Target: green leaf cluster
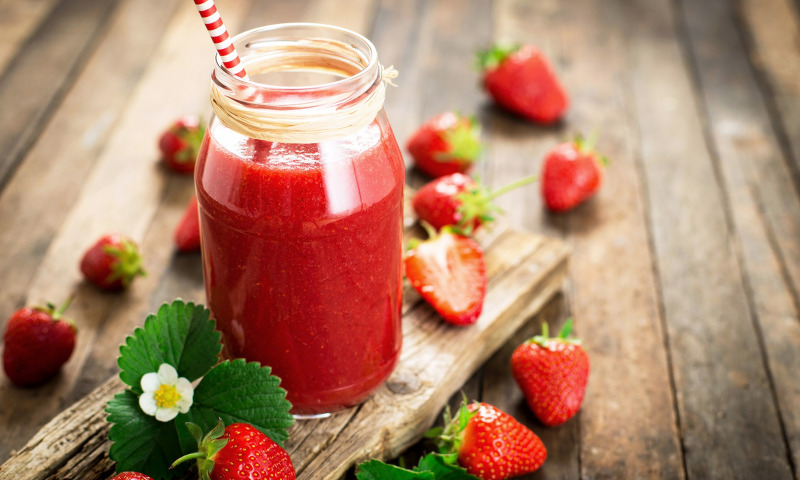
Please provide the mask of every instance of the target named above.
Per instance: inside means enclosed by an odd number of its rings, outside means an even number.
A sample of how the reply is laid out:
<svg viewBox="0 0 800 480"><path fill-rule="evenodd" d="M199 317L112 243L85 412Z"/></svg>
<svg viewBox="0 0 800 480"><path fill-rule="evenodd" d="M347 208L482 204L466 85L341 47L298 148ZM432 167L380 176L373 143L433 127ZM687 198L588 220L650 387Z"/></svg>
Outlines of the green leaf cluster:
<svg viewBox="0 0 800 480"><path fill-rule="evenodd" d="M371 460L360 465L356 474L357 480L479 480L476 476L469 474L466 470L459 466L448 463L443 455L431 453L421 459L417 467L410 470L397 466L384 463L378 460Z"/></svg>
<svg viewBox="0 0 800 480"><path fill-rule="evenodd" d="M178 458L196 450L197 445L185 424L191 421L205 431L211 430L221 419L226 425L237 422L248 423L259 429L281 446L288 437L288 428L295 422L289 411L291 405L286 399L286 391L279 386L280 379L272 375L269 367L239 359L216 364L222 345L209 311L202 306L177 300L161 306L157 314L148 316L143 328L137 328L120 349L120 377L129 387L107 403L108 420L112 425L109 435L112 444L108 456L117 463L117 472L128 470L142 472L156 479L169 478L185 473L186 465L170 470L169 465ZM161 422L143 412L139 406L140 384L143 374L157 371L162 362L174 366L179 375L193 382L200 379L195 387L192 408L169 422Z"/></svg>

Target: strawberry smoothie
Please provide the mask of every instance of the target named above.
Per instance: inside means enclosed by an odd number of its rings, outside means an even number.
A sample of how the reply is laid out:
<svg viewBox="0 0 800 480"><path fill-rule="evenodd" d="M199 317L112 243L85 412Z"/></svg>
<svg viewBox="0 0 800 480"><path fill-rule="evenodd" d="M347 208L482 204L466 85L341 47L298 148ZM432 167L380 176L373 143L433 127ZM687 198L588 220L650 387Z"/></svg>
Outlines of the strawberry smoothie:
<svg viewBox="0 0 800 480"><path fill-rule="evenodd" d="M222 336L227 357L240 357L267 365L281 378L296 415L311 415L325 413L360 403L389 376L397 361L401 347L402 237L402 208L404 169L402 157L383 112L367 127L342 139L310 144L286 144L253 139L226 128L215 119L209 127L197 162L196 183L200 213L203 263L208 303Z"/></svg>

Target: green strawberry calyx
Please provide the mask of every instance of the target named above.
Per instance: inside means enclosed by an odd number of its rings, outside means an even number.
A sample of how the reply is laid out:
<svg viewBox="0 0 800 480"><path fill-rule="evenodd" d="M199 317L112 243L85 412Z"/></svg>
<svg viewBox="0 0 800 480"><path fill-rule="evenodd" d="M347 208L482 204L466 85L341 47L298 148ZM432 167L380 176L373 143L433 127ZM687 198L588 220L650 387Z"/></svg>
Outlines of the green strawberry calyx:
<svg viewBox="0 0 800 480"><path fill-rule="evenodd" d="M452 415L449 406L446 407L443 414L444 426L430 429L424 435L426 438L433 439L437 446L439 453L443 456L443 460L449 464L456 464L458 457L458 453L463 443L463 433L469 422L477 414L477 409L471 410L470 409L465 395L455 416Z"/></svg>
<svg viewBox="0 0 800 480"><path fill-rule="evenodd" d="M600 164L605 168L610 163L609 159L605 156L598 153L595 149L597 138L597 132L593 132L588 138L584 138L582 134L578 134L574 137L573 142L579 152L596 157Z"/></svg>
<svg viewBox="0 0 800 480"><path fill-rule="evenodd" d="M483 150L483 145L481 139L481 127L475 116L463 117L458 114L459 122L442 132L442 138L450 147L449 151L437 152L434 156L435 160L441 162L448 162L455 161L461 164L470 164L475 162L479 157Z"/></svg>
<svg viewBox="0 0 800 480"><path fill-rule="evenodd" d="M70 295L58 308L55 304L49 302L44 306L37 306L32 309L45 313L51 317L54 322L59 321L63 321L75 328L75 323L72 319L63 316L64 313L74 299L74 295Z"/></svg>
<svg viewBox="0 0 800 480"><path fill-rule="evenodd" d="M174 155L175 160L181 163L187 163L195 161L200 149L205 133L205 126L201 120L196 128L191 128L184 126L175 129L174 134L186 144Z"/></svg>
<svg viewBox="0 0 800 480"><path fill-rule="evenodd" d="M511 183L495 191L491 191L479 181L475 180L475 185L454 196L459 203L457 211L460 217L455 229L456 232L466 236L471 236L476 226L476 218L480 224L486 224L495 221L495 214L503 213L502 209L493 203L494 199L512 190L537 181L537 176L529 176Z"/></svg>
<svg viewBox="0 0 800 480"><path fill-rule="evenodd" d="M200 427L194 423L188 422L185 424L187 429L198 444L198 451L183 456L174 461L170 468L189 460L196 459L199 476L201 480L210 480L210 474L214 467L214 459L219 452L230 441L226 438L220 438L224 434L225 426L221 419L214 428L204 435Z"/></svg>
<svg viewBox="0 0 800 480"><path fill-rule="evenodd" d="M553 342L567 343L579 345L581 344L581 340L570 336L573 328L573 318L568 318L557 337L549 338L549 327L546 321L542 323L542 334L533 337L527 341L530 343L534 343L544 348L547 348L548 343Z"/></svg>
<svg viewBox="0 0 800 480"><path fill-rule="evenodd" d="M519 44L497 44L488 49L477 51L477 65L479 69L483 71L490 70L497 68L506 58L520 49L523 46Z"/></svg>
<svg viewBox="0 0 800 480"><path fill-rule="evenodd" d="M120 280L126 289L135 277L140 275L143 276L147 274L142 265L142 259L137 246L132 240L122 238L119 246L111 245L107 245L103 247L103 251L115 258L115 260L112 265L112 271L107 280L108 283Z"/></svg>

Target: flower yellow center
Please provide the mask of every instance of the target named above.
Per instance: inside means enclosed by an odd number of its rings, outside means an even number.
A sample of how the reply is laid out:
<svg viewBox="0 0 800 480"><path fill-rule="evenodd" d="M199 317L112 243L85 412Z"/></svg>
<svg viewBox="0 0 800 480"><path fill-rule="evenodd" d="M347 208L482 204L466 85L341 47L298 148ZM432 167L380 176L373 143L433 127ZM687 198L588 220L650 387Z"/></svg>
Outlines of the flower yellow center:
<svg viewBox="0 0 800 480"><path fill-rule="evenodd" d="M174 385L161 384L153 395L156 403L159 408L173 408L181 398L181 396Z"/></svg>

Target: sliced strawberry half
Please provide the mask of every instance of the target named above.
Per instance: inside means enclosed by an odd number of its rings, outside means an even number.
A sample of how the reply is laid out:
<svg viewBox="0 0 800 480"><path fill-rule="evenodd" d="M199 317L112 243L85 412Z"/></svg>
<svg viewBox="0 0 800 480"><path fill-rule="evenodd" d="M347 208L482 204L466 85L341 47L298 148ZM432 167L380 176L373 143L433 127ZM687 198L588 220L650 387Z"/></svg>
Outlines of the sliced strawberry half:
<svg viewBox="0 0 800 480"><path fill-rule="evenodd" d="M467 325L476 322L481 312L486 292L487 276L483 250L477 242L470 238L452 232L449 228L445 228L438 234L428 225L430 238L426 241L415 243L405 256L405 272L411 284L430 305L449 323L456 325Z"/></svg>

